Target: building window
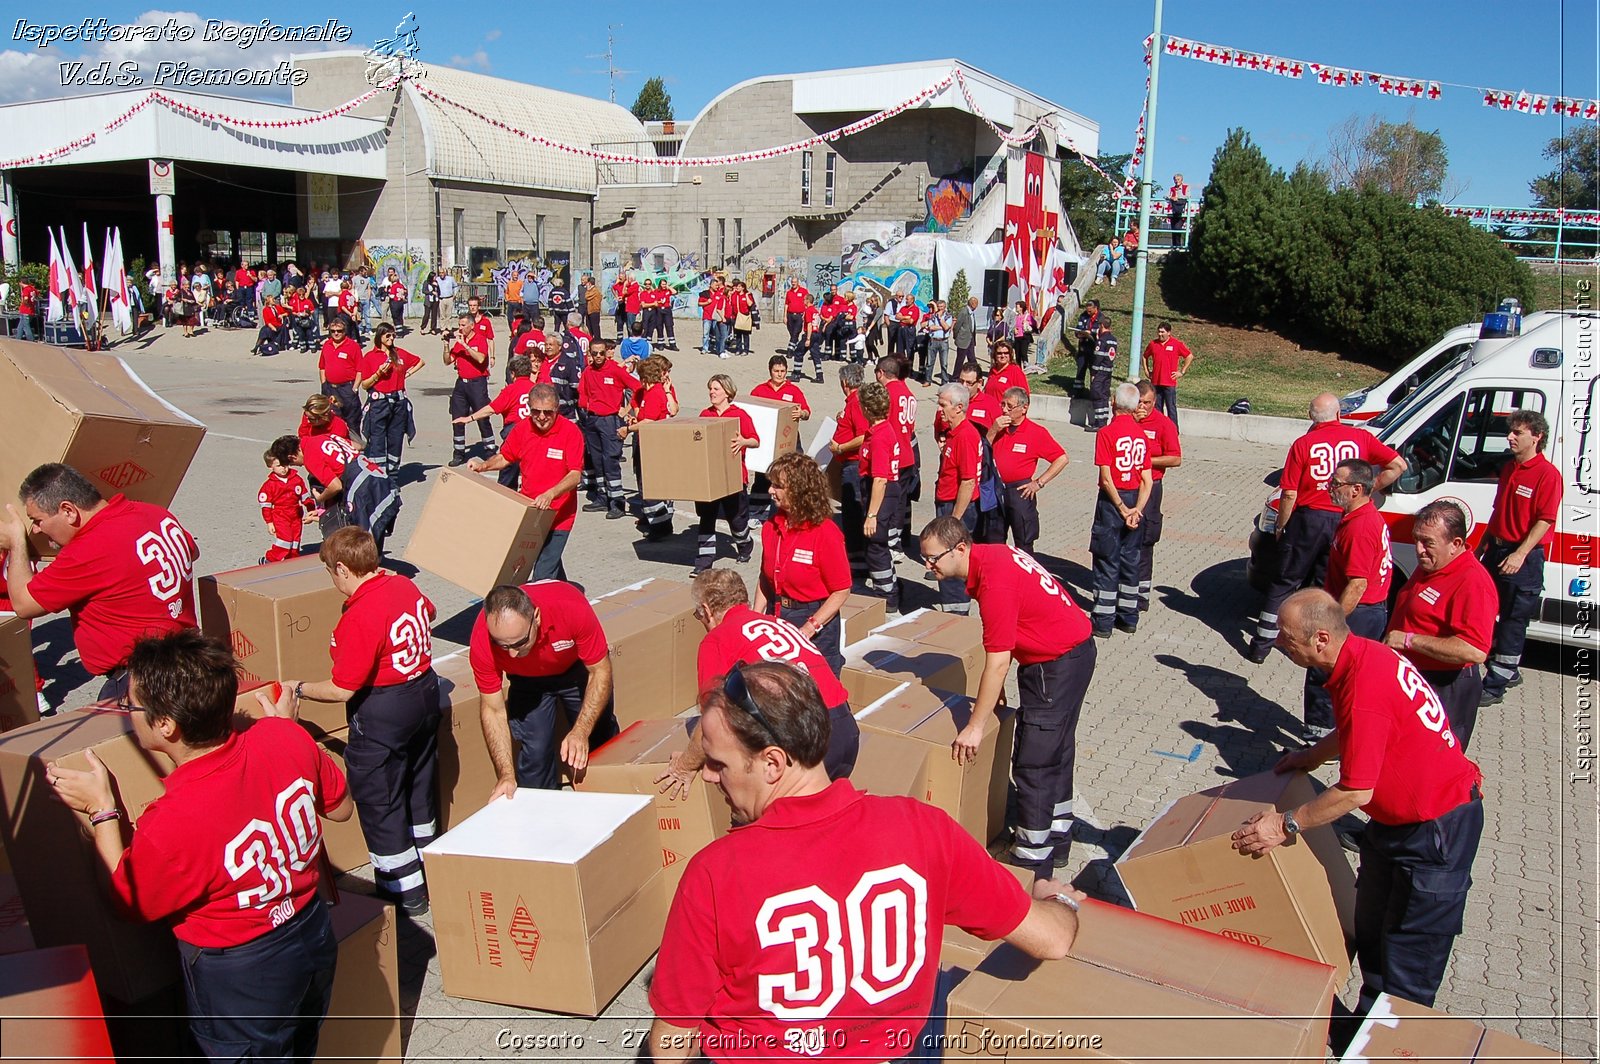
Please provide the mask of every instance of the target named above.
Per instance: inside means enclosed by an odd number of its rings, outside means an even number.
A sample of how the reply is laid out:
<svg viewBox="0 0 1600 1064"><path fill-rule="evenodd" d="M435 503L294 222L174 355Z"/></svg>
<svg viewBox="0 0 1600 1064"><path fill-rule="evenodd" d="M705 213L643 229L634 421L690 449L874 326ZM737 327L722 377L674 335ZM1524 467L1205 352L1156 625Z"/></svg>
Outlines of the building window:
<svg viewBox="0 0 1600 1064"><path fill-rule="evenodd" d="M582 218L574 218L572 224L571 268L575 270L581 268L584 260L583 254L586 242L583 238Z"/></svg>
<svg viewBox="0 0 1600 1064"><path fill-rule="evenodd" d="M542 264L545 260L545 215L536 215L534 245L535 259Z"/></svg>
<svg viewBox="0 0 1600 1064"><path fill-rule="evenodd" d="M727 251L727 219L718 219L717 223L718 241L718 252L717 259L719 263L725 266L728 260Z"/></svg>
<svg viewBox="0 0 1600 1064"><path fill-rule="evenodd" d="M708 267L710 262L710 251L709 218L701 218L700 223L700 267L703 269Z"/></svg>
<svg viewBox="0 0 1600 1064"><path fill-rule="evenodd" d="M298 233L276 233L275 238L275 251L274 260L280 262L297 261L299 257L298 252Z"/></svg>
<svg viewBox="0 0 1600 1064"><path fill-rule="evenodd" d="M450 265L455 266L463 264L466 260L464 222L464 208L454 208L453 213L453 260Z"/></svg>
<svg viewBox="0 0 1600 1064"><path fill-rule="evenodd" d="M836 153L828 152L825 157L825 195L824 206L829 207L834 206L835 198L836 174L836 167L837 157Z"/></svg>
<svg viewBox="0 0 1600 1064"><path fill-rule="evenodd" d="M801 169L800 200L801 206L809 206L811 202L811 188L813 152L804 150L801 154Z"/></svg>
<svg viewBox="0 0 1600 1064"><path fill-rule="evenodd" d="M496 219L496 254L497 260L503 263L507 256L507 212L497 212Z"/></svg>

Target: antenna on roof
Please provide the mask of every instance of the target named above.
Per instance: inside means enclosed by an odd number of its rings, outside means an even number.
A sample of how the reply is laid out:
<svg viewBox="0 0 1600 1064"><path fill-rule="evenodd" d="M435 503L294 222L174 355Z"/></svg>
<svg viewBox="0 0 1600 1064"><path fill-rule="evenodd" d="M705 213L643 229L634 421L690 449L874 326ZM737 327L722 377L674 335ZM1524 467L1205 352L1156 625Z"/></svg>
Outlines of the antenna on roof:
<svg viewBox="0 0 1600 1064"><path fill-rule="evenodd" d="M603 71L591 71L590 73L603 73L608 75L610 82L609 98L611 103L616 104L616 83L619 76L625 76L638 72L633 70L624 70L616 68L614 64L614 29L621 28L622 24L608 24L607 45L607 51L602 54L589 54L586 58L604 59L607 63L607 69Z"/></svg>

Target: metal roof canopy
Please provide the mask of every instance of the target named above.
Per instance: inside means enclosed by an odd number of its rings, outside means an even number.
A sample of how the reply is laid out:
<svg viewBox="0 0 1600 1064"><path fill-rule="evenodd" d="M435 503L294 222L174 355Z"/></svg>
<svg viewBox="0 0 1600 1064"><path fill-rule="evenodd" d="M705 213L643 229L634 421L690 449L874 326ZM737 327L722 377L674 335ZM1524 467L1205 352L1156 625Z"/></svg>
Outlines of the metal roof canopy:
<svg viewBox="0 0 1600 1064"><path fill-rule="evenodd" d="M7 129L5 155L15 158L51 151L71 139L96 131L96 142L35 167L57 167L158 158L377 179L385 178L387 133L383 121L341 115L294 129L241 129L175 112L156 101L113 131L104 132L105 124L141 101L149 90L140 89L0 105L0 125ZM164 95L201 110L256 121L285 121L309 117L317 112L285 104L162 89Z"/></svg>

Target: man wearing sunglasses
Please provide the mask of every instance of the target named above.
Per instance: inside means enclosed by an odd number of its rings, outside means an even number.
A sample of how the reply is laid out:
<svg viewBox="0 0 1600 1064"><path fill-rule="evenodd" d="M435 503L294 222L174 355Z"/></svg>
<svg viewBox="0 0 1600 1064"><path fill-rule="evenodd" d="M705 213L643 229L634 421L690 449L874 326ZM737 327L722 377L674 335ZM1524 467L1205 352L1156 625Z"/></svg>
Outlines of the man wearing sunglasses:
<svg viewBox="0 0 1600 1064"><path fill-rule="evenodd" d="M1012 774L1017 788L1017 819L1011 861L1045 880L1055 865L1065 863L1074 825L1075 732L1083 701L1095 668L1096 652L1088 618L1049 572L1028 553L1011 546L975 544L965 526L953 517L938 517L922 531L921 546L926 565L941 579L962 579L980 612L986 659L970 721L953 742L953 757L963 765L976 757L999 702L1012 661L1018 663L1019 706Z"/></svg>
<svg viewBox="0 0 1600 1064"><path fill-rule="evenodd" d="M513 466L521 470L520 492L531 499L535 508L556 511L553 525L529 577L533 581L566 579L562 558L577 513L576 490L584 468L585 439L578 427L558 414L557 394L553 384L535 384L527 393L527 419L516 424L498 453L486 460L474 458L467 465L474 472L491 472Z"/></svg>
<svg viewBox="0 0 1600 1064"><path fill-rule="evenodd" d="M743 826L693 856L681 881L665 929L649 1000L657 1017L651 1031L652 1059L677 1062L702 1054L714 1061L795 1060L798 1054L826 1060L891 1061L916 1051L932 1007L944 924L954 924L986 940L1004 939L1036 958L1066 957L1077 932L1079 894L1046 878L1035 883L1032 897L945 812L908 798L864 795L845 780L830 781L823 764L829 733L827 712L810 677L783 662L761 662L737 667L701 697L704 780L718 788Z"/></svg>
<svg viewBox="0 0 1600 1064"><path fill-rule="evenodd" d="M359 343L347 335L347 324L341 319L336 319L328 325L328 336L322 343L318 366L321 393L334 399L338 415L350 426L359 425L361 418L361 407L355 386L363 353Z"/></svg>
<svg viewBox="0 0 1600 1064"><path fill-rule="evenodd" d="M513 795L518 787L559 790L561 780L557 757L575 779L582 779L591 751L619 733L612 705L612 666L606 637L592 607L575 587L557 580L519 585L499 585L489 592L470 636L469 659L482 700L481 719L486 745L498 778L489 798ZM557 710L564 711L572 723L569 732L556 748ZM513 755L513 739L522 745Z"/></svg>

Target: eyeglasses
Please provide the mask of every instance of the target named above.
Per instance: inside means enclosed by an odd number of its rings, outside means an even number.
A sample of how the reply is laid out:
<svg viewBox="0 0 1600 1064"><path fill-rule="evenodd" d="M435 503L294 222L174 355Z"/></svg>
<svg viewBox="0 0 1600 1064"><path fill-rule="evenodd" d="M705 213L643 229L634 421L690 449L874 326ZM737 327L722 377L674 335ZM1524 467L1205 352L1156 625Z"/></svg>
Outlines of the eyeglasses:
<svg viewBox="0 0 1600 1064"><path fill-rule="evenodd" d="M939 561L957 549L955 546L930 557L924 557L924 564L929 569L933 569Z"/></svg>
<svg viewBox="0 0 1600 1064"><path fill-rule="evenodd" d="M118 711L125 713L140 712L148 712L147 708L136 704L131 699L131 695L126 693L119 696L115 704Z"/></svg>
<svg viewBox="0 0 1600 1064"><path fill-rule="evenodd" d="M534 622L530 620L527 632L522 638L512 642L503 642L499 640L492 640L495 646L502 650L510 652L518 652L529 645L534 635Z"/></svg>
<svg viewBox="0 0 1600 1064"><path fill-rule="evenodd" d="M1352 482L1348 480L1336 480L1331 478L1325 482L1326 490L1331 491L1339 487L1351 485Z"/></svg>
<svg viewBox="0 0 1600 1064"><path fill-rule="evenodd" d="M773 745L782 746L774 728L753 700L740 667L736 665L728 674L724 680L723 693L728 700L754 718L773 741Z"/></svg>

